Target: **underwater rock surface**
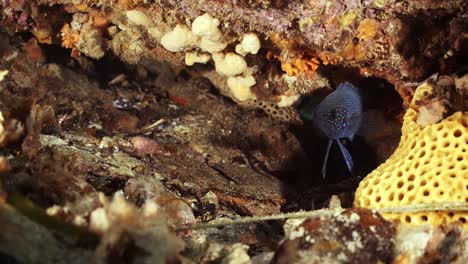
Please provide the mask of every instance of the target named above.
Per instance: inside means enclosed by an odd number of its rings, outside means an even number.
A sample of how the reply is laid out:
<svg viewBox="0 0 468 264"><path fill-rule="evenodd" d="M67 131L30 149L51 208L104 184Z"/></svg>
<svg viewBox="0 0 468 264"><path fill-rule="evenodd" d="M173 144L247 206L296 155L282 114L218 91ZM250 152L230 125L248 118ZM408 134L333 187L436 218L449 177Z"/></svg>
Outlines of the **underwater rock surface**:
<svg viewBox="0 0 468 264"><path fill-rule="evenodd" d="M332 263L376 262L395 263L468 263L466 223L466 169L468 90L466 0L443 1L235 1L45 0L35 1L9 0L0 2L0 227L0 263L296 263L313 261ZM345 81L357 87L363 99L363 110L375 113L378 120L364 124L368 130L343 144L353 157L354 167L350 174L337 146L331 147L326 181L320 175L327 142L313 125L301 119L296 108L306 96L318 102ZM312 210L299 219L283 214Z"/></svg>

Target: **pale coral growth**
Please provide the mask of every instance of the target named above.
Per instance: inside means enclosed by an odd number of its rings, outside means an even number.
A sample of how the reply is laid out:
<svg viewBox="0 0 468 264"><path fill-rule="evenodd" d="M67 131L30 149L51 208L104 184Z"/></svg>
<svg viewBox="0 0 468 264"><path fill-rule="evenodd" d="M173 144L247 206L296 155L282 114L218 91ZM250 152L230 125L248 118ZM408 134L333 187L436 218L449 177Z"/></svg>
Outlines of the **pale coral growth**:
<svg viewBox="0 0 468 264"><path fill-rule="evenodd" d="M228 43L224 41L221 33L218 28L220 23L218 19L214 18L207 14L195 18L190 29L183 25L177 25L173 30L166 33L161 37L161 43L168 51L177 52L198 47L206 52L213 53L219 52L225 49ZM156 34L156 38L159 38L159 32L152 32Z"/></svg>
<svg viewBox="0 0 468 264"><path fill-rule="evenodd" d="M90 215L89 226L90 230L91 230L97 233L103 233L108 230L108 229L110 225L106 212L104 208L96 208Z"/></svg>
<svg viewBox="0 0 468 264"><path fill-rule="evenodd" d="M131 10L126 12L126 16L128 20L132 23L136 25L145 26L150 26L152 22L150 18L143 12L139 10Z"/></svg>
<svg viewBox="0 0 468 264"><path fill-rule="evenodd" d="M72 49L71 53L73 57L77 57L82 53L88 56L96 59L100 58L104 55L106 47L105 46L105 41L102 36L102 29L104 29L108 26L109 22L101 13L94 13L90 16L82 13L77 13L73 16L73 20L69 24L65 23L60 30L60 34L62 42L61 45L65 48Z"/></svg>
<svg viewBox="0 0 468 264"><path fill-rule="evenodd" d="M187 66L191 66L195 64L196 63L206 64L211 58L211 55L209 54L201 53L194 51L196 52L186 52L185 57L185 63Z"/></svg>
<svg viewBox="0 0 468 264"><path fill-rule="evenodd" d="M90 215L89 225L90 229L96 232L103 234L107 232L112 226L117 225L125 225L127 221L130 222L136 217L140 214L135 206L127 201L123 195L123 192L120 191L115 193L111 201L108 201L106 197L101 193L99 196L99 198L103 207L96 208ZM138 221L136 221L131 225L138 225ZM138 220L142 222L143 222L143 219Z"/></svg>
<svg viewBox="0 0 468 264"><path fill-rule="evenodd" d="M211 39L203 37L202 37L200 41L199 46L202 50L210 53L214 53L219 52L225 49L227 45L227 43L225 42L215 41Z"/></svg>
<svg viewBox="0 0 468 264"><path fill-rule="evenodd" d="M466 236L459 227L453 225L442 227L420 226L400 225L395 240L395 253L397 256L393 263L397 263L401 264L408 263L421 263L430 262L451 263L466 263L466 253L464 257L462 252L466 252ZM458 261L453 262L456 258Z"/></svg>
<svg viewBox="0 0 468 264"><path fill-rule="evenodd" d="M280 107L287 107L293 105L300 97L300 95L293 95L289 96L285 95L281 95L280 97L280 101L276 104Z"/></svg>
<svg viewBox="0 0 468 264"><path fill-rule="evenodd" d="M7 70L1 70L0 73L0 82L4 80L5 76L10 72ZM0 89L1 91L1 86Z"/></svg>
<svg viewBox="0 0 468 264"><path fill-rule="evenodd" d="M260 48L260 41L257 35L253 33L250 33L243 36L241 43L238 44L235 49L237 53L244 56L245 55L249 53L252 54L257 54Z"/></svg>
<svg viewBox="0 0 468 264"><path fill-rule="evenodd" d="M191 30L185 26L181 25L177 25L173 30L164 34L161 38L161 43L165 49L170 51L175 52L183 51L184 49L194 47L198 42L197 36L193 34Z"/></svg>
<svg viewBox="0 0 468 264"><path fill-rule="evenodd" d="M444 86L441 85L424 83L418 87L418 102L410 106L418 112L418 116L416 122L420 125L424 127L428 125L436 124L441 121L449 110L449 103L450 93L443 92ZM444 79L440 78L441 82ZM448 79L452 84L451 79Z"/></svg>
<svg viewBox="0 0 468 264"><path fill-rule="evenodd" d="M92 230L100 233L104 233L117 224L125 225L127 221L136 221L131 225L145 225L152 221L159 222L159 224L182 226L185 225L193 224L195 221L191 208L182 200L172 195L168 196L161 194L157 197L146 200L140 209L128 201L127 201L122 191L117 191L110 201L103 193L98 193L99 201L101 206L93 210L90 214L90 220L89 225Z"/></svg>
<svg viewBox="0 0 468 264"><path fill-rule="evenodd" d="M158 213L161 213L159 209L160 207L155 201L151 200L147 200L143 206L142 208L144 217L156 217Z"/></svg>
<svg viewBox="0 0 468 264"><path fill-rule="evenodd" d="M251 99L255 99L256 97L252 92L250 88L254 85L255 85L256 81L252 75L251 75L244 77L245 76L232 77L234 76L229 77L227 81L228 86L230 89L235 98L241 101L243 101Z"/></svg>
<svg viewBox="0 0 468 264"><path fill-rule="evenodd" d="M106 48L104 44L105 41L102 36L101 32L90 23L86 23L88 24L83 25L78 41L75 45L78 50L84 54L94 59L98 59L104 56Z"/></svg>
<svg viewBox="0 0 468 264"><path fill-rule="evenodd" d="M50 216L55 216L60 215L58 214L62 211L62 207L61 207L57 205L54 205L46 209L46 214Z"/></svg>
<svg viewBox="0 0 468 264"><path fill-rule="evenodd" d="M234 53L231 52L226 54L218 53L213 54L213 59L215 63L216 71L217 72L223 75L228 76L234 76L243 73L246 69L247 71L247 64L244 58Z"/></svg>
<svg viewBox="0 0 468 264"><path fill-rule="evenodd" d="M401 225L400 229L396 238L399 243L396 243L396 250L402 254L406 255L409 259L409 263L416 263L416 260L422 257L428 244L431 239L433 235L434 229L428 226L416 227L411 228L407 226Z"/></svg>
<svg viewBox="0 0 468 264"><path fill-rule="evenodd" d="M158 263L162 260L174 259L183 247L182 241L170 232L166 224L166 217L158 212L154 205L144 205L143 208L138 208L126 200L122 192L116 192L110 202L102 194L100 197L103 207L96 209L91 215L90 222L90 226L103 235L99 246L96 252L97 258L102 260L107 259L113 251L117 251L124 250L128 247L136 247L146 253L135 258L146 259L147 263Z"/></svg>
<svg viewBox="0 0 468 264"><path fill-rule="evenodd" d="M119 31L114 35L112 39L108 44L115 53L124 60L130 63L135 64L139 62L146 56L149 51L145 45L144 41L139 33L129 30Z"/></svg>
<svg viewBox="0 0 468 264"><path fill-rule="evenodd" d="M216 18L211 17L208 13L203 15L196 18L195 19L192 24L192 33L198 36L207 38L211 40L216 41L220 40L222 36L218 28L220 21Z"/></svg>
<svg viewBox="0 0 468 264"><path fill-rule="evenodd" d="M236 243L232 245L232 251L226 256L225 256L221 262L221 264L244 264L250 263L250 257L248 253L249 246L245 245L241 243Z"/></svg>
<svg viewBox="0 0 468 264"><path fill-rule="evenodd" d="M425 126L438 123L439 122L443 119L443 117L447 110L441 101L434 101L422 107L419 110L419 114L418 116L417 123L422 126Z"/></svg>
<svg viewBox="0 0 468 264"><path fill-rule="evenodd" d="M204 51L212 53L219 52L225 49L227 45L227 43L223 41L222 35L218 28L220 23L218 19L211 17L208 13L198 17L193 21L192 26L192 33L197 36L201 37L199 47Z"/></svg>
<svg viewBox="0 0 468 264"><path fill-rule="evenodd" d="M77 215L73 218L72 223L76 226L84 227L88 224L86 219L82 216L81 215Z"/></svg>
<svg viewBox="0 0 468 264"><path fill-rule="evenodd" d="M0 112L0 146L4 146L7 143L16 141L23 135L24 129L23 125L18 121L16 119L12 119L6 120L3 116L2 112Z"/></svg>

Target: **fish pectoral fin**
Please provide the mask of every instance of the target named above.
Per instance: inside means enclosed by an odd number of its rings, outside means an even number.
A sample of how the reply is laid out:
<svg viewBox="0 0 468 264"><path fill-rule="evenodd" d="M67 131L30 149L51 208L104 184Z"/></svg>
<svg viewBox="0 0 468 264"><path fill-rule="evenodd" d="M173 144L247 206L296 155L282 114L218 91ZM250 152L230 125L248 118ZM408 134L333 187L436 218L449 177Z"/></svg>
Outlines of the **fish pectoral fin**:
<svg viewBox="0 0 468 264"><path fill-rule="evenodd" d="M328 158L333 141L334 140L330 139L329 138L326 151L323 164L321 173L323 178L325 178L326 174L326 170Z"/></svg>
<svg viewBox="0 0 468 264"><path fill-rule="evenodd" d="M338 139L337 142L338 144L344 159L346 163L348 169L350 173L352 172L353 164L353 162L352 157L350 153L344 145Z"/></svg>

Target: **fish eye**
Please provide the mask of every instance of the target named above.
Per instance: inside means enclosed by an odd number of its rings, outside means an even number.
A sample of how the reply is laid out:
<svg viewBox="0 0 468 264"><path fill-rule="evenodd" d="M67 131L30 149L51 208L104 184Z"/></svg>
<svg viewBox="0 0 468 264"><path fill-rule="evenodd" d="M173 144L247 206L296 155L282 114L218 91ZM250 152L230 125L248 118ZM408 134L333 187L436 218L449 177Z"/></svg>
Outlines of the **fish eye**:
<svg viewBox="0 0 468 264"><path fill-rule="evenodd" d="M329 114L329 118L333 120L337 118L337 113L335 109L331 109L333 110L330 110Z"/></svg>

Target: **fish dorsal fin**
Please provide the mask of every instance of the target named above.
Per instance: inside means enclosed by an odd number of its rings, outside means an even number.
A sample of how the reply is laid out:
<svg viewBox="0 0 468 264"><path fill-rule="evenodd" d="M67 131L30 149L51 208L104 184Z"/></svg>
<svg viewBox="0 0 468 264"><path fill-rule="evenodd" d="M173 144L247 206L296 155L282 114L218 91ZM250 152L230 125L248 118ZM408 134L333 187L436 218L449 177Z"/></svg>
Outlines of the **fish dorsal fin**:
<svg viewBox="0 0 468 264"><path fill-rule="evenodd" d="M336 89L337 91L340 90L344 90L358 94L360 97L360 92L358 88L350 83L349 82L345 82L340 84L339 85Z"/></svg>

